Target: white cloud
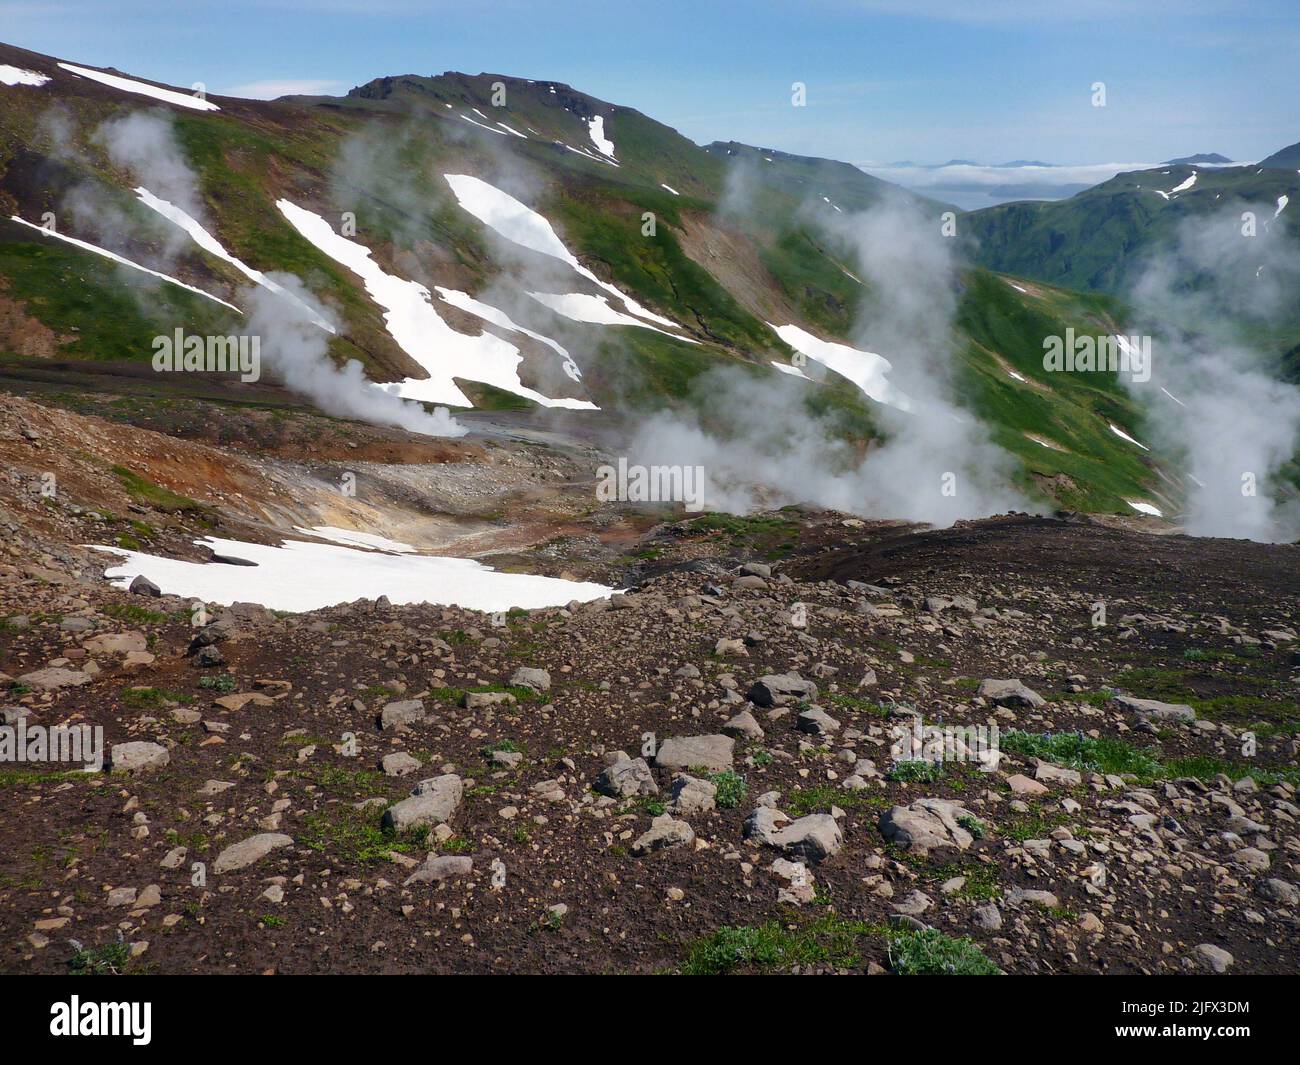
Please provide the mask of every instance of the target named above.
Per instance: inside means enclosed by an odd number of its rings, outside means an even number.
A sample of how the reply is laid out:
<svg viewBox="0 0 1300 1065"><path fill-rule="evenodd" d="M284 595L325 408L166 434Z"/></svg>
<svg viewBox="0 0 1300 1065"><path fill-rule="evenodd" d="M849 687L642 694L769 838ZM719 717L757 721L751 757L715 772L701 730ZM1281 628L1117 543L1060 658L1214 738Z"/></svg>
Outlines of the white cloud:
<svg viewBox="0 0 1300 1065"><path fill-rule="evenodd" d="M1024 166L954 165L929 167L921 166L882 166L869 163L859 164L860 169L874 176L941 200L948 200L964 208L972 209L1019 199L1056 199L1068 197L1083 188L1100 184L1122 173L1169 167L1161 162L1133 162L1051 166Z"/></svg>

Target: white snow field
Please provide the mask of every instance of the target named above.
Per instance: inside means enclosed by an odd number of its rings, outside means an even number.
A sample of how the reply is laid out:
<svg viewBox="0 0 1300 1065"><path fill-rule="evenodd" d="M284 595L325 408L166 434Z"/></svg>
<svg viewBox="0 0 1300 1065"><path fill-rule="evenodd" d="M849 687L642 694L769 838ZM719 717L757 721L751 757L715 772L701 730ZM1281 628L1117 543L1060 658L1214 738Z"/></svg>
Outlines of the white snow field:
<svg viewBox="0 0 1300 1065"><path fill-rule="evenodd" d="M229 253L219 241L183 209L153 194L143 187L138 187L133 190L141 201L187 233L200 248L234 266L252 280L302 309L316 325L332 334L336 332L333 326L303 301L274 281Z"/></svg>
<svg viewBox="0 0 1300 1065"><path fill-rule="evenodd" d="M21 86L39 87L51 80L47 75L6 64L0 64L0 83L9 86Z"/></svg>
<svg viewBox="0 0 1300 1065"><path fill-rule="evenodd" d="M368 247L335 233L328 220L283 198L276 205L296 230L317 248L361 277L368 294L383 309L386 326L394 341L431 376L424 379L409 378L387 389L406 399L470 407L474 405L455 382L456 377L486 383L552 408L593 409L591 401L563 398L552 399L523 385L517 373L522 356L517 347L487 331L475 336L456 332L437 314L429 290L422 285L385 272L373 259Z"/></svg>
<svg viewBox="0 0 1300 1065"><path fill-rule="evenodd" d="M220 304L238 313L242 313L239 308L211 294L168 275L143 266L99 246L56 232L51 231L14 215L10 220L28 227L47 237L59 240L160 279Z"/></svg>
<svg viewBox="0 0 1300 1065"><path fill-rule="evenodd" d="M589 324L634 326L652 330L680 341L693 344L698 343L695 339L678 335L652 325L647 322L623 313L610 306L606 296L580 293L567 294L528 292L530 297L554 311L572 320Z"/></svg>
<svg viewBox="0 0 1300 1065"><path fill-rule="evenodd" d="M613 285L601 280L583 265L569 251L546 218L509 194L478 178L469 175L445 174L444 178L449 184L461 207L506 239L528 249L564 262L580 275L616 297L635 315L673 329L680 329L678 323L648 310Z"/></svg>
<svg viewBox="0 0 1300 1065"><path fill-rule="evenodd" d="M886 375L892 367L888 360L876 353L861 350L842 344L822 340L793 324L778 326L768 322L769 326L786 344L851 381L871 399L904 411L911 411L911 406L906 396L888 382Z"/></svg>
<svg viewBox="0 0 1300 1065"><path fill-rule="evenodd" d="M616 158L614 142L606 137L604 130L604 116L597 115L589 120L588 127L590 137L593 143L601 153L611 159Z"/></svg>
<svg viewBox="0 0 1300 1065"><path fill-rule="evenodd" d="M104 572L116 587L127 588L134 577L143 574L165 593L225 604L240 601L258 603L270 609L301 612L363 598L374 599L385 594L393 604L427 603L490 611L563 605L575 600L585 602L609 596L613 589L598 584L496 571L472 559L389 553L346 546L287 540L275 547L211 537L195 541L220 553L253 562L252 566L181 561L102 545L90 545L96 550L125 557Z"/></svg>
<svg viewBox="0 0 1300 1065"><path fill-rule="evenodd" d="M1172 194L1179 193L1187 190L1193 187L1196 183L1198 176L1194 171L1189 177L1169 191Z"/></svg>
<svg viewBox="0 0 1300 1065"><path fill-rule="evenodd" d="M1149 503L1126 500L1125 502L1136 511L1150 516L1159 517L1163 517L1163 513L1156 507Z"/></svg>
<svg viewBox="0 0 1300 1065"><path fill-rule="evenodd" d="M160 101L201 111L220 111L218 105L190 94L168 89L112 74L59 61L58 66L74 74L122 91L140 94Z"/></svg>
<svg viewBox="0 0 1300 1065"><path fill-rule="evenodd" d="M463 292L435 285L436 290L443 301L468 313L473 314L501 328L521 333L550 347L561 357L564 371L575 381L581 381L581 371L576 362L565 348L551 338L515 323L506 313ZM599 409L595 404L591 404L591 409Z"/></svg>

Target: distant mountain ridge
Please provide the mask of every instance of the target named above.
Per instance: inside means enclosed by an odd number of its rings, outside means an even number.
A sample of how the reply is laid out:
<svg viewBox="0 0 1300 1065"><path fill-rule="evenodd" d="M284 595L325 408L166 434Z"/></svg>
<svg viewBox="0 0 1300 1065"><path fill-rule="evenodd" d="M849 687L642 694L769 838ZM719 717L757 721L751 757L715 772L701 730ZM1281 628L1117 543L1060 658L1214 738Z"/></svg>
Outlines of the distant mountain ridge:
<svg viewBox="0 0 1300 1065"><path fill-rule="evenodd" d="M1165 165L1215 165L1232 164L1232 160L1218 153L1202 153L1194 155L1166 161Z"/></svg>

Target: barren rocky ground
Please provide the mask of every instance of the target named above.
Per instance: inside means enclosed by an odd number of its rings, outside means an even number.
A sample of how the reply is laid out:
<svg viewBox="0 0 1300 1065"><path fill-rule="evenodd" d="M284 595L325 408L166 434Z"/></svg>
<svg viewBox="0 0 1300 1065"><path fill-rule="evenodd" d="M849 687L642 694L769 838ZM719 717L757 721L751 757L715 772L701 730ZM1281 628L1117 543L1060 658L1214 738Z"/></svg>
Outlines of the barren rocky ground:
<svg viewBox="0 0 1300 1065"><path fill-rule="evenodd" d="M102 726L110 763L95 773L9 763L0 768L0 969L9 972L771 972L1291 972L1300 946L1300 662L1297 548L1159 535L1073 516L993 519L936 531L797 508L744 518L584 511L560 484L534 501L548 517L499 560L624 587L612 600L504 615L369 600L287 616L246 604L224 607L106 586L102 561L77 545L144 525L154 550L175 550L238 507L174 508L85 473L86 487L44 502L30 490L56 434L99 424L7 399L4 553L0 565L0 680L6 724ZM926 764L895 745L924 726L997 725L1001 756Z"/></svg>

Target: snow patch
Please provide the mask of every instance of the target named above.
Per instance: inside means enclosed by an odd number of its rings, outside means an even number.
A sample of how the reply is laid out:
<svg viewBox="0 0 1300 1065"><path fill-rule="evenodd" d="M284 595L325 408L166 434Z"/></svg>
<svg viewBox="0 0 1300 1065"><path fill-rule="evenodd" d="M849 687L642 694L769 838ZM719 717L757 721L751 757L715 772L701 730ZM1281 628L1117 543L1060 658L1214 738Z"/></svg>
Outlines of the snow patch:
<svg viewBox="0 0 1300 1065"><path fill-rule="evenodd" d="M481 129L504 137L509 135L505 132L494 128L478 121L461 112L460 117L471 124Z"/></svg>
<svg viewBox="0 0 1300 1065"><path fill-rule="evenodd" d="M589 120L588 125L589 134L593 143L602 154L611 159L615 159L615 144L606 137L604 130L604 116L597 115Z"/></svg>
<svg viewBox="0 0 1300 1065"><path fill-rule="evenodd" d="M681 195L675 189L665 183L661 183L661 187L668 191L672 194L676 196Z"/></svg>
<svg viewBox="0 0 1300 1065"><path fill-rule="evenodd" d="M136 575L144 574L166 593L226 604L237 601L256 602L270 609L300 612L385 594L393 604L427 603L496 612L516 607L534 609L608 597L613 589L598 584L496 571L472 559L428 556L408 553L393 554L339 545L288 540L273 546L209 537L195 543L255 563L251 566L191 562L99 545L93 549L124 556L124 560L107 568L105 575L115 586L125 589Z"/></svg>
<svg viewBox="0 0 1300 1065"><path fill-rule="evenodd" d="M1158 508L1151 504L1144 502L1124 501L1135 510L1141 513L1160 518L1164 516Z"/></svg>
<svg viewBox="0 0 1300 1065"><path fill-rule="evenodd" d="M568 150L593 161L601 162L619 168L620 164L616 161L607 157L593 153L589 149L576 147L566 144L560 141L556 141L557 144L561 144Z"/></svg>
<svg viewBox="0 0 1300 1065"><path fill-rule="evenodd" d="M67 243L163 280L220 304L238 313L242 313L239 308L205 291L165 274L143 266L98 246L57 232L53 232L16 216L11 216L11 221L17 222L34 230L46 237L51 237Z"/></svg>
<svg viewBox="0 0 1300 1065"><path fill-rule="evenodd" d="M160 101L201 111L217 111L221 110L216 104L192 95L92 69L78 66L69 63L59 62L59 67L79 76L87 78L118 90L147 96Z"/></svg>
<svg viewBox="0 0 1300 1065"><path fill-rule="evenodd" d="M581 276L620 299L629 310L637 316L670 328L681 328L677 323L642 306L615 286L601 280L570 253L547 219L515 198L485 181L469 175L445 174L445 178L462 208L507 239L521 246L564 262Z"/></svg>
<svg viewBox="0 0 1300 1065"><path fill-rule="evenodd" d="M1174 188L1170 190L1171 194L1185 191L1193 187L1196 183L1198 175L1194 171L1190 176Z"/></svg>
<svg viewBox="0 0 1300 1065"><path fill-rule="evenodd" d="M1147 446L1142 444L1124 431L1112 423L1108 423L1110 429L1114 434L1127 441L1145 450L1150 450Z"/></svg>
<svg viewBox="0 0 1300 1065"><path fill-rule="evenodd" d="M455 382L455 377L489 384L549 407L592 410L591 402L567 398L551 399L522 384L517 373L522 356L515 346L486 331L475 337L457 332L444 322L434 308L430 292L423 285L387 273L373 260L371 250L336 233L325 219L282 198L276 205L298 232L317 248L361 277L368 294L384 311L385 324L394 341L430 376L424 379L408 378L395 385L382 386L405 399L470 407L472 403Z"/></svg>
<svg viewBox="0 0 1300 1065"><path fill-rule="evenodd" d="M607 296L581 293L563 294L528 292L530 297L552 310L572 320L589 324L634 326L652 330L680 341L695 344L699 342L694 339L667 332L642 320L623 313L610 306Z"/></svg>
<svg viewBox="0 0 1300 1065"><path fill-rule="evenodd" d="M153 194L143 187L138 187L133 190L141 201L187 233L201 249L230 264L255 282L301 308L316 325L332 334L336 332L333 326L308 305L274 281L229 253L220 242L195 219L181 208Z"/></svg>
<svg viewBox="0 0 1300 1065"><path fill-rule="evenodd" d="M887 381L886 376L892 367L888 360L876 353L860 350L843 344L824 341L793 324L777 326L769 322L769 326L787 344L807 357L821 363L852 382L873 400L906 411L911 409L909 399Z"/></svg>
<svg viewBox="0 0 1300 1065"><path fill-rule="evenodd" d="M0 84L11 86L21 85L35 87L40 87L51 80L47 75L6 64L0 64Z"/></svg>
<svg viewBox="0 0 1300 1065"><path fill-rule="evenodd" d="M771 360L770 365L782 373L788 375L801 378L805 380L811 380L803 370L795 366L775 360Z"/></svg>
<svg viewBox="0 0 1300 1065"><path fill-rule="evenodd" d="M576 381L581 381L581 371L567 350L552 339L516 323L504 312L478 300L464 292L436 286L436 290L443 301L499 327L524 334L552 348L563 359L563 369L570 378ZM590 404L590 409L600 409L594 404Z"/></svg>

